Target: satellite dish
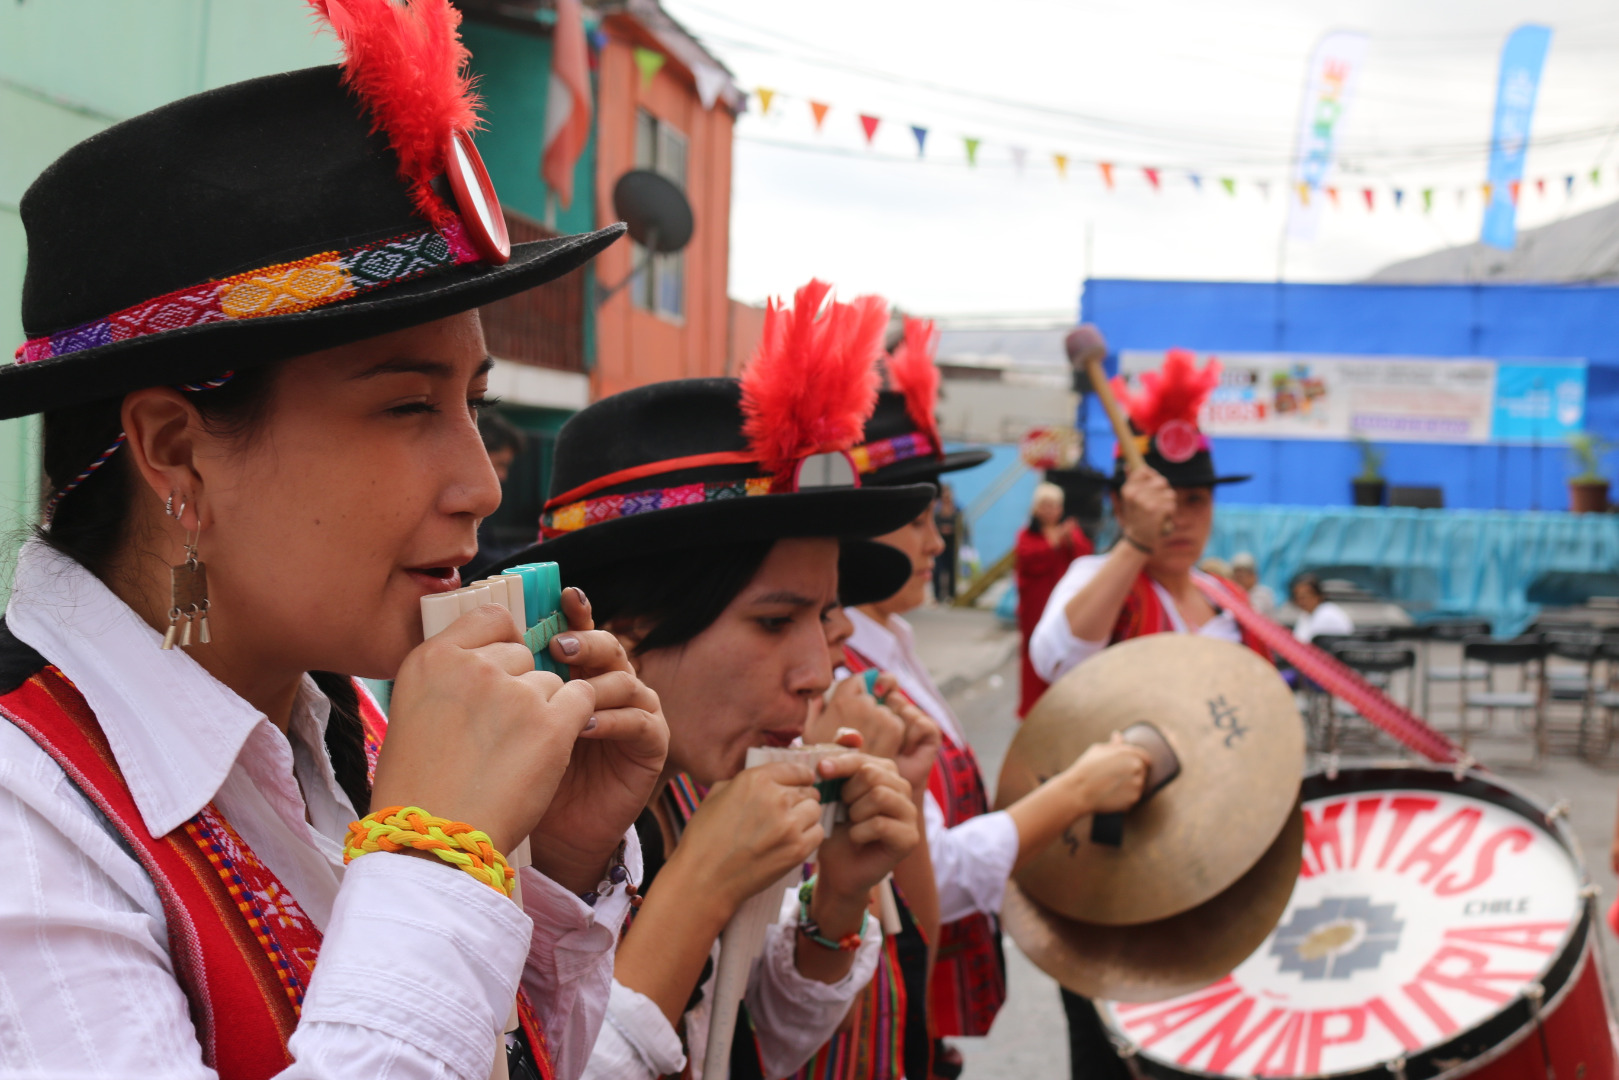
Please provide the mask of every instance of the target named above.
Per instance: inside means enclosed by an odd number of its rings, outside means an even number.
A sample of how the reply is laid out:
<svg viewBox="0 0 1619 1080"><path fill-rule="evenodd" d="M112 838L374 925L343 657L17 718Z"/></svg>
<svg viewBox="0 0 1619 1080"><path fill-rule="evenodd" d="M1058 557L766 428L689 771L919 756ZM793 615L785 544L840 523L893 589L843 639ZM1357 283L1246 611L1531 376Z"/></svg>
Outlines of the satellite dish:
<svg viewBox="0 0 1619 1080"><path fill-rule="evenodd" d="M613 198L616 213L627 225L630 238L651 252L666 254L681 251L691 240L694 222L691 206L679 188L666 177L652 170L638 169L623 174L614 185Z"/></svg>

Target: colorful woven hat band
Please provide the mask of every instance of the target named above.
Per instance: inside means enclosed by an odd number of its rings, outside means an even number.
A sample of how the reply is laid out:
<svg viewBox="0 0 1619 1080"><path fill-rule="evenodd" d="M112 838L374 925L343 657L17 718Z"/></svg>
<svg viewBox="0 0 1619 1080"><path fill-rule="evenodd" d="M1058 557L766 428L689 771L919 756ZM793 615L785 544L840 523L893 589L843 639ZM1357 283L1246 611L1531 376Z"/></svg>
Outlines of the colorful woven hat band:
<svg viewBox="0 0 1619 1080"><path fill-rule="evenodd" d="M830 487L859 487L861 469L854 451L832 449L802 457L791 471L791 480L785 486L779 476L757 476L731 480L700 482L592 497L594 492L630 481L698 467L743 464L762 465L751 451L722 451L651 462L606 474L549 499L541 516L540 539L549 539L610 520L677 507L748 497L792 493Z"/></svg>
<svg viewBox="0 0 1619 1080"><path fill-rule="evenodd" d="M180 289L85 324L25 342L15 353L20 364L69 355L83 350L213 322L285 315L314 309L448 268L484 260L468 238L464 223L458 217L446 226L386 238L343 251L328 251Z"/></svg>
<svg viewBox="0 0 1619 1080"><path fill-rule="evenodd" d="M854 447L849 452L859 472L863 475L872 473L881 468L903 461L924 457L940 457L943 449L927 434L920 432L913 432L889 438L874 441Z"/></svg>

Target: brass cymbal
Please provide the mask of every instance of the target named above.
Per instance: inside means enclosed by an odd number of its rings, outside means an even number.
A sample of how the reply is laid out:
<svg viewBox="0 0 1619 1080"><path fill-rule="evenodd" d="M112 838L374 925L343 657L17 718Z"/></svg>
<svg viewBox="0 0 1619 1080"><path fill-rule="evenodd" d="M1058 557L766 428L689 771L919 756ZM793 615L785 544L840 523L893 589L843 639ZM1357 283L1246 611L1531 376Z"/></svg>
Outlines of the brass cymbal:
<svg viewBox="0 0 1619 1080"><path fill-rule="evenodd" d="M1284 913L1300 870L1304 832L1302 812L1295 808L1283 830L1258 863L1228 889L1197 907L1164 920L1137 926L1100 926L1062 918L1029 897L1015 882L1009 884L1002 911L1002 924L1022 951L1040 968L1070 990L1087 997L1128 1002L1160 1001L1196 990L1228 975L1261 945Z"/></svg>
<svg viewBox="0 0 1619 1080"><path fill-rule="evenodd" d="M1125 816L1121 846L1093 843L1089 817L1073 823L1061 838L1018 870L1016 881L1031 897L1058 914L1095 924L1115 926L1156 922L1191 909L1220 894L1257 863L1284 827L1298 794L1304 759L1304 731L1291 691L1272 666L1247 647L1196 635L1163 632L1113 645L1058 680L1031 710L1007 752L998 787L997 808L1005 808L1072 763L1086 748L1139 721L1155 725L1180 759L1180 775Z"/></svg>

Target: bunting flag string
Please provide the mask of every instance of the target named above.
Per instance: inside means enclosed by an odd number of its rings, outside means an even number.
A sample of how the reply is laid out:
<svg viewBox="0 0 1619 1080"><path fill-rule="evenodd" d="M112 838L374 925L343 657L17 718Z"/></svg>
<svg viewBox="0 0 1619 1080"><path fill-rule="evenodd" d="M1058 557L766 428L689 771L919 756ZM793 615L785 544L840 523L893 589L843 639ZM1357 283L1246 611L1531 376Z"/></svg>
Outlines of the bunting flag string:
<svg viewBox="0 0 1619 1080"><path fill-rule="evenodd" d="M1097 169L1101 188L1110 193L1120 192L1120 169L1139 170L1141 181L1155 193L1162 194L1170 177L1182 177L1194 192L1203 193L1205 176L1217 182L1228 197L1239 198L1241 185L1251 185L1263 200L1269 201L1273 179L1216 173L1212 177L1200 170L1181 166L1134 165L1076 155L1065 151L1051 151L1048 156L1057 179L1067 181L1071 164L1093 164ZM1283 191L1292 191L1302 205L1324 194L1334 211L1343 209L1341 193L1359 191L1367 214L1379 211L1377 192L1381 188L1387 195L1382 208L1403 211L1407 192L1420 196L1422 214L1434 211L1436 195L1450 186L1430 184L1408 188L1397 182L1344 187L1295 181L1283 184ZM778 123L784 115L779 102L794 97L775 88L759 86L752 89L759 115ZM644 91L663 67L667 57L656 49L637 48L633 53ZM1603 166L1597 165L1584 174L1571 172L1560 175L1565 199L1572 199L1582 181L1592 189L1601 185ZM1534 196L1547 199L1549 183L1558 177L1544 176L1506 182L1513 206L1522 203L1526 184L1532 183ZM1027 172L1030 148L1022 145L991 143L1006 154L994 160L1009 164L1017 175ZM1486 207L1495 194L1496 186L1488 181L1455 186L1456 206L1467 207L1470 195L1481 195ZM855 113L868 150L877 150L883 118L872 112ZM825 135L825 123L834 106L826 101L799 98L808 105L816 134ZM982 137L962 135L966 167L977 168L986 142ZM914 123L906 126L915 142L916 159L925 159L930 127Z"/></svg>
<svg viewBox="0 0 1619 1080"><path fill-rule="evenodd" d="M649 89L655 77L665 64L666 58L664 54L658 50L642 47L638 47L634 49L633 57L640 74L640 85L643 92Z"/></svg>

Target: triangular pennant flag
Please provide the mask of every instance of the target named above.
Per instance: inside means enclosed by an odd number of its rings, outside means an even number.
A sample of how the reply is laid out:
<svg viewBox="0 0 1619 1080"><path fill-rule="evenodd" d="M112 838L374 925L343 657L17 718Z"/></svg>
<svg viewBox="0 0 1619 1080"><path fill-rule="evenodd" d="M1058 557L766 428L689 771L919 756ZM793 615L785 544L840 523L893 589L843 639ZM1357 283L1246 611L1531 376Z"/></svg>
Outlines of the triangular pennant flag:
<svg viewBox="0 0 1619 1080"><path fill-rule="evenodd" d="M963 140L969 166L976 166L976 155L981 142L980 138L968 137L964 137Z"/></svg>
<svg viewBox="0 0 1619 1080"><path fill-rule="evenodd" d="M1490 182L1485 182L1482 186L1482 191L1484 200L1487 205L1492 201L1494 192L1494 185Z"/></svg>
<svg viewBox="0 0 1619 1080"><path fill-rule="evenodd" d="M1259 190L1264 200L1268 202L1271 185L1270 181L1266 180L1260 180L1255 182L1256 186Z"/></svg>
<svg viewBox="0 0 1619 1080"><path fill-rule="evenodd" d="M1509 189L1511 201L1514 206L1518 204L1521 188L1521 182L1515 180L1510 183Z"/></svg>
<svg viewBox="0 0 1619 1080"><path fill-rule="evenodd" d="M1572 174L1567 174L1564 179L1565 191L1566 196L1571 197L1576 177Z"/></svg>
<svg viewBox="0 0 1619 1080"><path fill-rule="evenodd" d="M880 118L878 117L866 114L860 114L859 119L869 147L872 144L875 133L880 123Z"/></svg>
<svg viewBox="0 0 1619 1080"><path fill-rule="evenodd" d="M1590 180L1593 185L1600 185L1600 168L1593 168L1590 173Z"/></svg>
<svg viewBox="0 0 1619 1080"><path fill-rule="evenodd" d="M1069 158L1063 154L1054 154L1053 159L1056 170L1060 179L1066 179Z"/></svg>
<svg viewBox="0 0 1619 1080"><path fill-rule="evenodd" d="M769 115L770 109L775 92L774 90L761 87L757 87L754 92L759 101L761 115Z"/></svg>
<svg viewBox="0 0 1619 1080"><path fill-rule="evenodd" d="M1374 189L1368 187L1363 189L1362 194L1368 211L1374 210Z"/></svg>
<svg viewBox="0 0 1619 1080"><path fill-rule="evenodd" d="M1328 186L1325 190L1335 210L1339 207L1339 191L1336 187Z"/></svg>
<svg viewBox="0 0 1619 1080"><path fill-rule="evenodd" d="M1027 152L1025 148L1019 147L1011 147L1010 152L1012 157L1015 170L1020 176L1023 172L1026 164Z"/></svg>
<svg viewBox="0 0 1619 1080"><path fill-rule="evenodd" d="M1425 188L1421 192L1425 213L1431 212L1433 200L1433 188Z"/></svg>
<svg viewBox="0 0 1619 1080"><path fill-rule="evenodd" d="M1142 171L1146 179L1154 191L1161 191L1160 180L1160 169L1151 167L1144 167Z"/></svg>
<svg viewBox="0 0 1619 1080"><path fill-rule="evenodd" d="M1220 183L1228 195L1235 195L1235 182L1234 178L1222 177Z"/></svg>
<svg viewBox="0 0 1619 1080"><path fill-rule="evenodd" d="M634 49L634 61L640 73L641 79L641 88L644 92L649 88L654 78L664 65L666 61L665 55L657 50L640 47Z"/></svg>
<svg viewBox="0 0 1619 1080"><path fill-rule="evenodd" d="M1109 162L1099 162L1098 165L1105 187L1110 191L1114 189L1113 164Z"/></svg>
<svg viewBox="0 0 1619 1080"><path fill-rule="evenodd" d="M1405 193L1403 189L1397 188L1393 190L1393 196L1395 208L1398 209L1401 207Z"/></svg>
<svg viewBox="0 0 1619 1080"><path fill-rule="evenodd" d="M912 125L911 130L916 140L918 149L918 158L922 157L924 152L926 138L928 134L928 129L917 125Z"/></svg>
<svg viewBox="0 0 1619 1080"><path fill-rule="evenodd" d="M1201 192L1202 188L1202 177L1196 173L1189 173L1189 178L1194 188Z"/></svg>
<svg viewBox="0 0 1619 1080"><path fill-rule="evenodd" d="M1459 187L1456 192L1457 203L1459 207L1464 204L1468 189L1464 187Z"/></svg>
<svg viewBox="0 0 1619 1080"><path fill-rule="evenodd" d="M1310 200L1310 185L1306 182L1301 181L1296 184L1296 188L1299 200L1301 206L1308 207Z"/></svg>
<svg viewBox="0 0 1619 1080"><path fill-rule="evenodd" d="M1546 190L1546 181L1544 177L1536 179L1535 183L1538 195L1544 198Z"/></svg>
<svg viewBox="0 0 1619 1080"><path fill-rule="evenodd" d="M811 100L809 103L814 119L814 124L817 132L821 131L826 116L830 107L828 104Z"/></svg>

